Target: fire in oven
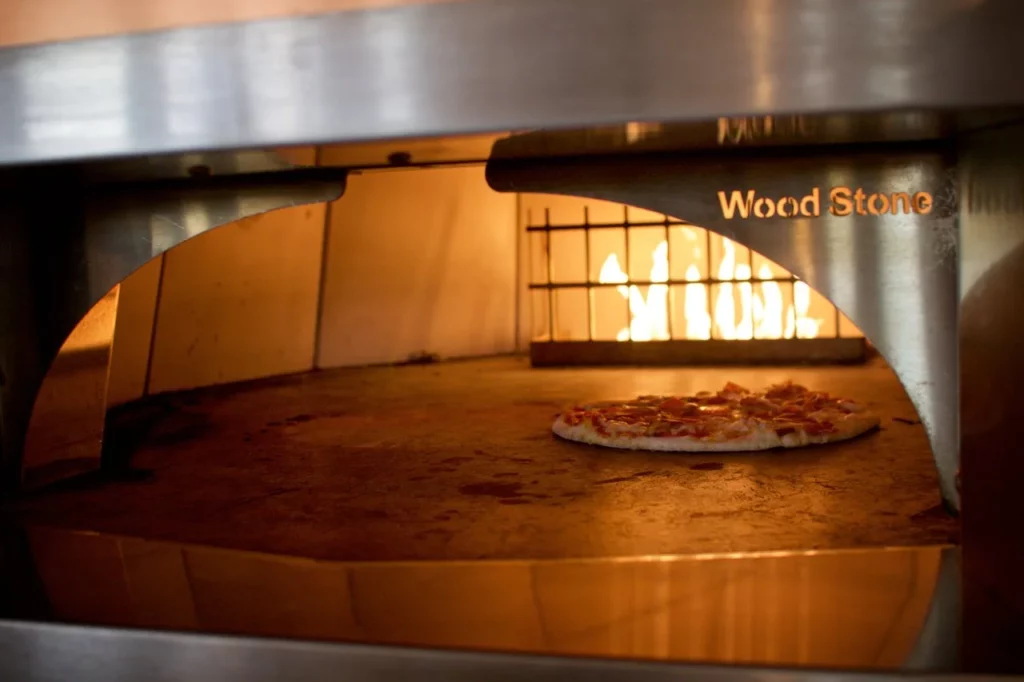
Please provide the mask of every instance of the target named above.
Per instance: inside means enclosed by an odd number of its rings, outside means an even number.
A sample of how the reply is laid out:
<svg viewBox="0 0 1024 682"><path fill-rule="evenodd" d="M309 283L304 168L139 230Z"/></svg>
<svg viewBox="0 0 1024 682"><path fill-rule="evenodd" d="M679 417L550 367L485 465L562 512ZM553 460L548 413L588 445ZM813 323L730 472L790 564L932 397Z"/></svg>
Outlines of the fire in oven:
<svg viewBox="0 0 1024 682"><path fill-rule="evenodd" d="M344 172L341 198L311 190L302 204L246 217L242 200L224 227L203 205L171 202L138 225L157 256L111 290L69 336L41 387L25 440L21 495L8 505L13 540L37 578L22 612L79 622L328 640L649 659L885 668L948 665L940 621L950 595L951 548L958 540L955 464L942 400L950 340L932 328L952 292L948 204L927 215L778 216L744 222L725 219L716 193L753 189L778 197L841 184L942 197L950 178L944 159L912 149L878 157L867 153L783 154L769 142L702 155L733 122L661 127L638 139L635 126L574 133L518 133L264 152L261 164ZM218 175L215 157L189 169L197 183ZM806 119L802 134L828 120Z"/></svg>
<svg viewBox="0 0 1024 682"><path fill-rule="evenodd" d="M610 203L563 200L556 202L554 220L545 195L533 195L524 199L527 238L530 242L529 282L532 323L531 362L536 366L587 364L685 365L714 363L855 362L864 360L866 344L862 333L836 307L793 274L749 248L703 228L648 211Z"/></svg>

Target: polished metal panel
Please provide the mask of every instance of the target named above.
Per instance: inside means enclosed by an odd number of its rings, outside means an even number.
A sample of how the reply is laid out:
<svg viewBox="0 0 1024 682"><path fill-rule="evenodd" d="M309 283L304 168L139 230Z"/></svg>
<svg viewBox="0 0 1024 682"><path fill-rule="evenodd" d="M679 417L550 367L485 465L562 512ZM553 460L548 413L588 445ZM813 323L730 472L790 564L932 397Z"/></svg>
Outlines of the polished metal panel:
<svg viewBox="0 0 1024 682"><path fill-rule="evenodd" d="M339 680L385 682L426 677L431 679L517 681L585 679L597 682L628 680L689 680L699 682L886 682L909 679L937 682L979 682L990 677L940 674L835 672L631 662L601 659L547 657L314 643L235 637L210 636L0 621L0 671L6 679L30 682L136 680L188 680L192 682L258 682Z"/></svg>
<svg viewBox="0 0 1024 682"><path fill-rule="evenodd" d="M26 430L39 386L62 343L86 312L111 288L150 259L185 240L229 221L283 207L331 200L340 196L344 183L344 171L304 169L279 173L263 172L246 175L205 176L149 183L86 183L89 172L69 165L4 170L0 176L0 496L13 492L22 480L21 458ZM253 165L251 157L234 164L237 169ZM272 162L260 157L265 167Z"/></svg>
<svg viewBox="0 0 1024 682"><path fill-rule="evenodd" d="M749 246L794 273L837 305L882 353L902 382L927 429L940 478L942 497L954 510L960 507L955 477L958 466L957 399L956 321L957 248L954 188L950 152L940 145L889 145L880 148L803 150L800 155L785 149L760 149L753 154L742 149L701 156L689 155L531 161L503 159L507 146L512 156L522 143L513 137L497 143L487 170L488 181L496 190L565 194L609 200L645 208L696 224ZM828 210L830 188L840 186L875 192L929 192L935 201L929 214L832 216ZM804 198L815 188L820 188L820 215L813 217L726 218L717 193L754 190L758 196Z"/></svg>
<svg viewBox="0 0 1024 682"><path fill-rule="evenodd" d="M731 117L692 122L629 123L523 136L518 134L516 147L502 146L503 157L539 158L620 154L638 155L654 153L717 149L721 147L803 146L918 141L944 139L973 130L1009 123L1022 117L1021 109L1005 107L954 112L924 111L905 111L850 114L801 114ZM344 168L352 170L410 166L424 166L486 162L495 141L517 134L512 132L477 135L377 140L370 142L326 145L320 149L319 165Z"/></svg>
<svg viewBox="0 0 1024 682"><path fill-rule="evenodd" d="M596 125L638 121L705 120L718 116L995 106L1024 102L1024 83L1018 76L1024 6L1015 0L773 0L479 0L472 2L434 3L307 17L210 26L9 49L0 52L0 163L7 163L446 134Z"/></svg>
<svg viewBox="0 0 1024 682"><path fill-rule="evenodd" d="M315 150L309 148L309 164L293 163L285 155L289 150L276 151L259 149L251 150L219 151L132 157L94 161L81 167L81 176L84 181L94 183L106 183L113 182L134 183L146 181L256 174L289 170L314 165Z"/></svg>
<svg viewBox="0 0 1024 682"><path fill-rule="evenodd" d="M340 642L559 656L824 669L957 671L957 548L939 546L786 552L626 556L604 558L530 559L379 561L310 560L303 555L273 554L112 534L96 529L78 531L43 525L0 526L0 618Z"/></svg>
<svg viewBox="0 0 1024 682"><path fill-rule="evenodd" d="M965 666L978 671L1024 672L1021 651L1024 646L1024 505L1021 501L1024 464L1021 431L1024 421L1022 340L1024 336L1024 124L969 136L960 141L959 181L962 191L960 223L961 239L960 276L960 415L962 456L964 613L963 620Z"/></svg>
<svg viewBox="0 0 1024 682"><path fill-rule="evenodd" d="M920 632L917 643L908 657L904 668L909 670L934 671L951 671L963 669L960 649L962 609L961 586L961 551L949 549L943 552L938 575L928 614Z"/></svg>
<svg viewBox="0 0 1024 682"><path fill-rule="evenodd" d="M905 111L717 117L705 121L629 123L570 130L511 132L494 136L502 159L626 155L641 156L656 153L712 150L736 148L788 147L796 154L801 147L942 140L973 131L1011 123L1024 117L1021 108L1003 107L969 111ZM409 141L398 139L362 145L340 145L328 147L324 155L324 164L355 168L360 160L344 151L371 145L380 154L384 149L400 151ZM458 157L460 137L415 142L429 146L430 155L418 154L417 159L427 163L473 160L464 154Z"/></svg>

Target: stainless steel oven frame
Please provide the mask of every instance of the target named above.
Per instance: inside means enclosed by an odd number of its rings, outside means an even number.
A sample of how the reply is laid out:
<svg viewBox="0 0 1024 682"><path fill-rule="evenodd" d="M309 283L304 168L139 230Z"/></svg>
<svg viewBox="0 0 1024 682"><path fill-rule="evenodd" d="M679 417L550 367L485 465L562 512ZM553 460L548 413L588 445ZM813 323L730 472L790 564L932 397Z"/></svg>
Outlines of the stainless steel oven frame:
<svg viewBox="0 0 1024 682"><path fill-rule="evenodd" d="M0 481L3 496L17 495L22 479L21 451L34 396L60 344L84 313L115 284L151 258L205 229L277 207L335 199L344 189L345 169L291 166L269 148L504 131L532 131L497 142L488 163L488 180L495 189L598 197L654 210L720 232L775 260L833 300L886 356L906 387L929 433L947 506L962 515L962 651L966 671L1021 672L1024 561L1016 429L1024 417L1015 389L1024 383L1024 364L1016 352L1022 317L1016 307L1024 274L1024 4L1005 0L475 0L200 27L0 50ZM119 675L208 679L285 679L293 669L318 680L343 665L353 679L385 679L427 664L446 677L586 674L609 679L629 676L774 677L766 671L559 661L306 645L7 622L0 625L0 666L23 680L108 679ZM749 187L776 197L847 182L874 186L923 188L942 200L928 216L725 220L714 197L719 189ZM772 120L816 121L764 135ZM656 132L638 139L637 126L648 122ZM230 652L240 664L217 663Z"/></svg>

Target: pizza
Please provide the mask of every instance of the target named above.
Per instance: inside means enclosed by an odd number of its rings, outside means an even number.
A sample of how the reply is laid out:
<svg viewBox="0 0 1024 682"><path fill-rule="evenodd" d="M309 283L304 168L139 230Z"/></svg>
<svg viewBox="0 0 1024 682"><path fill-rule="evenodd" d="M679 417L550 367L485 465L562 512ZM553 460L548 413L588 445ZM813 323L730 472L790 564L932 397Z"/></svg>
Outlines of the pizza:
<svg viewBox="0 0 1024 682"><path fill-rule="evenodd" d="M853 438L878 427L881 420L861 403L787 382L770 386L762 391L754 392L730 382L719 392L699 392L692 396L640 396L634 400L596 402L572 406L559 414L552 428L555 434L567 440L623 449L681 452L738 452L797 447L841 441Z"/></svg>

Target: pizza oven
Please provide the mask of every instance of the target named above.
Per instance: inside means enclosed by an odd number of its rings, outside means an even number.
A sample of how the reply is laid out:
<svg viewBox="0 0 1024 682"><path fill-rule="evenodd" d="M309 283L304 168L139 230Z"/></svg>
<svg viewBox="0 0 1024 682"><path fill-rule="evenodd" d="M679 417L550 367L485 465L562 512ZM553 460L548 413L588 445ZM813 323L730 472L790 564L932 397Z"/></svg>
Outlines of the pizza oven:
<svg viewBox="0 0 1024 682"><path fill-rule="evenodd" d="M1020 542L1016 535L1018 329L1024 94L1013 69L1021 7L1009 2L639 3L463 0L354 10L161 30L4 48L0 90L10 94L0 149L0 483L2 489L0 667L23 680L102 679L166 669L199 679L295 679L343 669L355 677L391 679L424 665L438 676L648 675L803 676L822 668L867 675L1019 672ZM881 417L880 429L843 443L765 452L662 453L601 448L554 437L554 417L570 403L716 391L729 381L755 390L785 380L861 401ZM683 25L692 45L671 48Z"/></svg>

